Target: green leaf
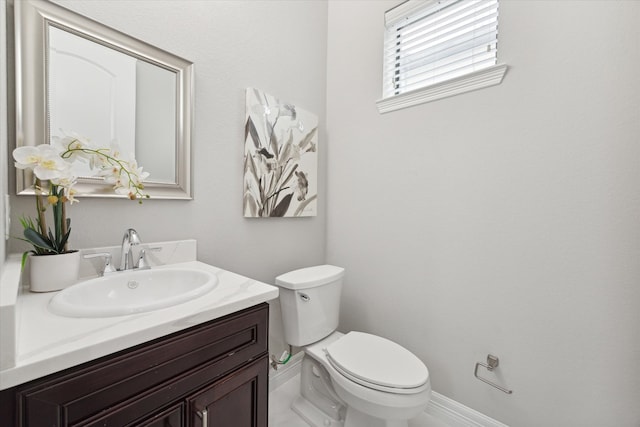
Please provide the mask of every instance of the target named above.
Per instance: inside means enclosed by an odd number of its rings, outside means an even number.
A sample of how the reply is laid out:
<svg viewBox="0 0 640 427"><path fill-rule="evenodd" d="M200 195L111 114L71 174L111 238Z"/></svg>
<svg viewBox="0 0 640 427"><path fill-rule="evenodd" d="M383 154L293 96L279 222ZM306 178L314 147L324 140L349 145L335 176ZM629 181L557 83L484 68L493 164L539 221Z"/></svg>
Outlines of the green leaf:
<svg viewBox="0 0 640 427"><path fill-rule="evenodd" d="M21 270L24 269L25 264L29 254L33 252L31 251L26 251L22 254L21 263Z"/></svg>
<svg viewBox="0 0 640 427"><path fill-rule="evenodd" d="M29 228L24 230L24 235L27 240L34 246L52 252L57 252L50 240L44 237L32 229Z"/></svg>
<svg viewBox="0 0 640 427"><path fill-rule="evenodd" d="M36 226L32 218L23 216L21 218L20 216L20 221L24 229L32 229L37 231Z"/></svg>
<svg viewBox="0 0 640 427"><path fill-rule="evenodd" d="M70 235L71 229L69 226L67 229L67 231L64 236L63 235L60 241L57 245L59 250L59 252L64 252L64 249Z"/></svg>
<svg viewBox="0 0 640 427"><path fill-rule="evenodd" d="M55 237L51 240L56 241L57 241L62 232L62 224L61 211L60 207L62 206L62 202L58 202L57 204L53 206L54 227L55 231Z"/></svg>
<svg viewBox="0 0 640 427"><path fill-rule="evenodd" d="M54 235L52 233L50 228L48 231L48 239L53 247L57 249L56 243L57 241Z"/></svg>

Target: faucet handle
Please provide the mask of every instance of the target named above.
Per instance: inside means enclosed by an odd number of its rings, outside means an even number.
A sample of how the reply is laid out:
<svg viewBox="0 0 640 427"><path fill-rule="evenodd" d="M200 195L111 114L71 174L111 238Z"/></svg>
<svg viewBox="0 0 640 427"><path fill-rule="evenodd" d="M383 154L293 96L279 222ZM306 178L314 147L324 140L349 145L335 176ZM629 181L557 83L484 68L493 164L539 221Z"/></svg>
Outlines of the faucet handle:
<svg viewBox="0 0 640 427"><path fill-rule="evenodd" d="M151 267L150 266L146 258L146 251L158 252L162 250L162 247L153 247L151 248L144 248L140 250L139 256L137 262L135 266L136 269L148 269Z"/></svg>
<svg viewBox="0 0 640 427"><path fill-rule="evenodd" d="M102 276L106 273L116 272L116 270L113 266L112 261L112 257L111 253L107 252L102 253L86 254L82 257L85 259L90 259L99 257L103 257L105 262L104 261L104 266L103 270L98 272L98 276Z"/></svg>

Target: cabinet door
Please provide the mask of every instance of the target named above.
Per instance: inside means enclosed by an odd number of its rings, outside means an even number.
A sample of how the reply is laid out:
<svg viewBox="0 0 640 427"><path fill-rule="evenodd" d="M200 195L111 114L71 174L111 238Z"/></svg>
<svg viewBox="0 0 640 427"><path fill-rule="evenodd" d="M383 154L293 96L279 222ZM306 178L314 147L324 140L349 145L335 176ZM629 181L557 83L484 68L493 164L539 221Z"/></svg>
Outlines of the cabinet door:
<svg viewBox="0 0 640 427"><path fill-rule="evenodd" d="M267 427L268 421L268 357L263 357L220 380L188 399L189 415L192 427Z"/></svg>

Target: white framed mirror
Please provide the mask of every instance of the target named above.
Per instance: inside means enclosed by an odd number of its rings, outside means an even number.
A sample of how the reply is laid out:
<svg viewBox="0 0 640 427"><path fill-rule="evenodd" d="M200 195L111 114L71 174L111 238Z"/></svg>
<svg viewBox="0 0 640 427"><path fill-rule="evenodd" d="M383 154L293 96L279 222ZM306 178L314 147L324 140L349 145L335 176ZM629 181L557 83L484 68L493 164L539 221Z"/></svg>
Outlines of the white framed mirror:
<svg viewBox="0 0 640 427"><path fill-rule="evenodd" d="M123 152L134 153L138 163L151 174L145 182L145 192L153 198L168 199L192 199L191 150L193 63L46 0L19 0L14 2L16 85L16 147L50 143L52 137L75 133L91 139L95 143L106 147L115 140ZM126 197L115 194L99 177L81 177L76 187L82 197ZM34 177L30 171L17 170L17 194L33 194Z"/></svg>

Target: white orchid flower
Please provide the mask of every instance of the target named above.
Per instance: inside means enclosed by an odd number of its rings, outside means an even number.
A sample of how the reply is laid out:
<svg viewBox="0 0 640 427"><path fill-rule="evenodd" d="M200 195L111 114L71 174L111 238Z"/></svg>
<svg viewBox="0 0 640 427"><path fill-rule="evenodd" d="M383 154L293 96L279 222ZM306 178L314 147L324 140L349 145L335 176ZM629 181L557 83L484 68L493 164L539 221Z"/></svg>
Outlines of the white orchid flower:
<svg viewBox="0 0 640 427"><path fill-rule="evenodd" d="M121 178L121 171L120 167L114 166L107 166L102 168L98 171L97 176L103 177L105 182L109 184L116 184ZM122 186L119 183L118 186Z"/></svg>
<svg viewBox="0 0 640 427"><path fill-rule="evenodd" d="M132 170L132 177L134 177L135 185L137 187L139 187L142 183L150 174L147 172L143 171L143 167L138 167Z"/></svg>
<svg viewBox="0 0 640 427"><path fill-rule="evenodd" d="M112 167L113 163L111 158L112 154L111 151L105 148L95 150L97 151L104 154L104 155L99 154L95 153L90 157L90 166L92 170L97 169L101 170L103 169Z"/></svg>
<svg viewBox="0 0 640 427"><path fill-rule="evenodd" d="M73 175L69 171L68 173L57 178L51 179L51 183L56 186L64 188L64 194L68 201L72 204L79 201L75 197L76 191L73 187L77 182L77 177Z"/></svg>
<svg viewBox="0 0 640 427"><path fill-rule="evenodd" d="M47 158L51 153L55 154L55 150L50 146L46 144L35 146L25 146L16 148L13 152L13 156L16 162L15 166L20 169L33 169Z"/></svg>
<svg viewBox="0 0 640 427"><path fill-rule="evenodd" d="M130 187L139 187L146 178L150 175L148 172L144 172L142 167L139 167L136 161L132 154L131 160L127 162L127 168L125 168L129 171L130 177Z"/></svg>
<svg viewBox="0 0 640 427"><path fill-rule="evenodd" d="M46 158L34 168L34 173L40 180L52 180L66 177L69 173L69 169L70 165L63 159L62 159L57 155L53 155Z"/></svg>
<svg viewBox="0 0 640 427"><path fill-rule="evenodd" d="M115 158L121 158L121 151L119 145L116 143L118 142L113 141L110 145L110 155Z"/></svg>
<svg viewBox="0 0 640 427"><path fill-rule="evenodd" d="M70 167L69 163L60 157L54 148L47 144L43 144L33 147L19 147L14 150L13 155L16 161L15 166L20 169L32 169L37 178L44 180L50 180L60 178L67 175Z"/></svg>
<svg viewBox="0 0 640 427"><path fill-rule="evenodd" d="M75 198L76 193L78 192L74 189L70 187L66 188L65 189L65 196L71 205L73 205L73 203L76 203L80 201Z"/></svg>
<svg viewBox="0 0 640 427"><path fill-rule="evenodd" d="M95 147L91 146L88 139L75 134L59 137L52 137L52 144L18 147L13 152L16 169L32 170L36 178L34 186L36 196L37 220L26 217L20 221L25 229L24 238L33 245L33 252L39 255L67 253L69 230L64 205L67 201L71 204L78 202L74 186L77 182L77 178L72 171L72 165L78 160L89 163L91 169L98 168L98 175L105 177L105 181L113 184L116 193L125 195L130 199L147 198L142 181L150 175L139 166L132 155L130 162L120 158L120 150L115 144L108 148ZM44 202L57 206L52 210L55 226L53 231L46 226ZM44 184L40 181L49 181L49 185Z"/></svg>
<svg viewBox="0 0 640 427"><path fill-rule="evenodd" d="M91 161L94 155L92 152L83 150L94 150L88 139L78 135L74 134L72 135L68 135L61 137L56 136L52 137L52 145L58 153L70 162L73 162L79 159L84 162Z"/></svg>

